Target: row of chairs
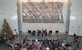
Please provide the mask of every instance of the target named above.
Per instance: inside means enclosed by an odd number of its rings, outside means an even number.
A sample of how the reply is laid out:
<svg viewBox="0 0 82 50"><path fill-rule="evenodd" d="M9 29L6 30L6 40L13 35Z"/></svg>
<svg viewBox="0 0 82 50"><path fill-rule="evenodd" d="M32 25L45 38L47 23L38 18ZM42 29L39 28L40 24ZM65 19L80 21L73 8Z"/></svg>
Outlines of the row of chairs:
<svg viewBox="0 0 82 50"><path fill-rule="evenodd" d="M54 32L52 30L46 31L48 30L36 30L38 31L32 30L28 30L28 34L35 35L41 36L40 35L44 36L45 34L45 36L50 35ZM55 33L59 33L58 29L57 31L56 29Z"/></svg>

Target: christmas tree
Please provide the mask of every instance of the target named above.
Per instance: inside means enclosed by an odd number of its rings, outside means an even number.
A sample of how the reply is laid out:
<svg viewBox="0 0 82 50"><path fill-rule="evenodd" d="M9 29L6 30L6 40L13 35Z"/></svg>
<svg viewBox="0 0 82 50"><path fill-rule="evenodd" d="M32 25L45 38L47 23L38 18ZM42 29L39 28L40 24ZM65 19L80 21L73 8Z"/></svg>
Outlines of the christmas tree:
<svg viewBox="0 0 82 50"><path fill-rule="evenodd" d="M3 38L8 39L12 38L13 34L13 33L6 19L5 18L2 26L2 32L1 33L3 34L1 34Z"/></svg>

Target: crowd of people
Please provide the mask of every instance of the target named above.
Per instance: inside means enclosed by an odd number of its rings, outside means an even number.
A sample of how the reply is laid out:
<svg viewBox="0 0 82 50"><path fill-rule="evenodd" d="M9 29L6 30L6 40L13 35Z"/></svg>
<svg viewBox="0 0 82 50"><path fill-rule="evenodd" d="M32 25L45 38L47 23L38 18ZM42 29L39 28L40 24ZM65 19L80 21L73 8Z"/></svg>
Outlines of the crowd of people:
<svg viewBox="0 0 82 50"><path fill-rule="evenodd" d="M49 39L45 38L43 39L37 39L33 40L27 38L29 37L27 35L23 40L22 44L18 42L19 43L14 44L14 45L13 49L16 50L75 50L79 49L80 42L79 38L75 33L73 37L74 41L72 42L68 42L63 39L59 38L58 36L57 39Z"/></svg>
<svg viewBox="0 0 82 50"><path fill-rule="evenodd" d="M24 39L23 43L24 45L25 48L26 46L26 50L60 50L58 49L62 50L66 49L64 45L61 44L64 43L62 39L56 39L58 40L50 39L43 39L37 40L39 39L33 40Z"/></svg>
<svg viewBox="0 0 82 50"><path fill-rule="evenodd" d="M39 39L31 40L27 38L29 37L25 37L23 40L23 49L28 50L73 50L77 49L72 47L73 42L69 42L71 43L64 41L66 40L60 39L58 36L57 39L53 40L55 39Z"/></svg>

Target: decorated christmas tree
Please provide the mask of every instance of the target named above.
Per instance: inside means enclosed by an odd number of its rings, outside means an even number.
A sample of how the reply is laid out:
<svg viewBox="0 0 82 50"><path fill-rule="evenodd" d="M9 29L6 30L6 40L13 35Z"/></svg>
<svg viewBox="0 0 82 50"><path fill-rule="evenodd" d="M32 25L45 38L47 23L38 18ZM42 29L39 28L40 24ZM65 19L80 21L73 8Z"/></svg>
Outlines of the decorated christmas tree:
<svg viewBox="0 0 82 50"><path fill-rule="evenodd" d="M12 38L13 34L13 33L6 19L5 18L2 26L2 34L1 34L4 39L8 39Z"/></svg>

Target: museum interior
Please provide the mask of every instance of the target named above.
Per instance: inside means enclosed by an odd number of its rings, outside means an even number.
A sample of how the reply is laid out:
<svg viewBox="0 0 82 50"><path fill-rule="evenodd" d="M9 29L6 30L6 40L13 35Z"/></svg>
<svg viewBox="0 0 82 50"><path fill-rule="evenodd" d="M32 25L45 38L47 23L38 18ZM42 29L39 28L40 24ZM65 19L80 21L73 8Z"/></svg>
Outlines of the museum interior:
<svg viewBox="0 0 82 50"><path fill-rule="evenodd" d="M81 43L82 41L82 22L81 24L82 16L81 18L82 14L82 0L0 0L0 50L81 50L82 48L81 49L82 43Z"/></svg>

